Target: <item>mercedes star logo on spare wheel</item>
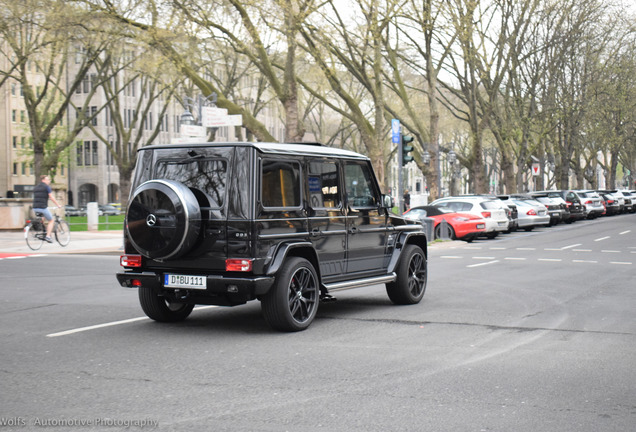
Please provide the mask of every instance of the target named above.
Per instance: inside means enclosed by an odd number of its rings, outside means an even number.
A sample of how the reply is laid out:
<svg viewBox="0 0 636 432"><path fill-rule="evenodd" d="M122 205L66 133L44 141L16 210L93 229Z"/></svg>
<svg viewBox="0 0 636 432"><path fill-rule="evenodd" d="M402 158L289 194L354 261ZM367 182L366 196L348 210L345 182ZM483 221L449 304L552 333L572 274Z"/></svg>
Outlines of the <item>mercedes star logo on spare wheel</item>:
<svg viewBox="0 0 636 432"><path fill-rule="evenodd" d="M156 218L157 217L153 214L149 214L146 219L146 221L147 225L151 227L155 225L157 221Z"/></svg>

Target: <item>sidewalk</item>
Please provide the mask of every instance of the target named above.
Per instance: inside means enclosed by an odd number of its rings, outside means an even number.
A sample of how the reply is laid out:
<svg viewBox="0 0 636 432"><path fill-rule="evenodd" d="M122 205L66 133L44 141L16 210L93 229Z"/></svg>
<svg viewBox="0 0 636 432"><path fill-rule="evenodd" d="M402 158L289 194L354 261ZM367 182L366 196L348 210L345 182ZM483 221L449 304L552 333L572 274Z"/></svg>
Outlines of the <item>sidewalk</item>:
<svg viewBox="0 0 636 432"><path fill-rule="evenodd" d="M27 245L22 230L14 230L10 231L0 231L0 253L31 253L54 254L86 254L90 253L97 254L123 254L123 234L122 230L112 231L85 231L71 232L71 242L65 247L60 246L55 240L51 244L44 242L41 248L36 251L31 250Z"/></svg>
<svg viewBox="0 0 636 432"><path fill-rule="evenodd" d="M11 231L0 231L0 253L32 253L55 254L123 254L123 233L121 230L113 231L85 231L71 232L71 239L70 244L65 247L60 246L56 241L50 244L45 242L37 252L32 250L27 246L22 229ZM464 242L458 241L446 241L442 242L433 242L428 245L429 249L451 249L465 244Z"/></svg>

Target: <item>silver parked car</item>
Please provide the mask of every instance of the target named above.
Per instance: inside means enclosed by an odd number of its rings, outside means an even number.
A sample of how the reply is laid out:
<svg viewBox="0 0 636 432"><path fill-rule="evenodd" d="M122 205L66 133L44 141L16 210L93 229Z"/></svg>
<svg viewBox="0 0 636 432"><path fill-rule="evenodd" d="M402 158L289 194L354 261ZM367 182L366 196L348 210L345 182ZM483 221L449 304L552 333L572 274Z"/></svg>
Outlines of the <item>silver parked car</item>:
<svg viewBox="0 0 636 432"><path fill-rule="evenodd" d="M550 225L550 216L547 209L544 205L533 199L513 199L513 202L517 205L518 215L518 224L519 228L529 231L533 230L536 226L546 226Z"/></svg>
<svg viewBox="0 0 636 432"><path fill-rule="evenodd" d="M574 191L579 197L582 204L585 208L586 217L590 219L595 218L603 214L606 208L603 205L602 200L596 191L590 190L584 190L580 191Z"/></svg>

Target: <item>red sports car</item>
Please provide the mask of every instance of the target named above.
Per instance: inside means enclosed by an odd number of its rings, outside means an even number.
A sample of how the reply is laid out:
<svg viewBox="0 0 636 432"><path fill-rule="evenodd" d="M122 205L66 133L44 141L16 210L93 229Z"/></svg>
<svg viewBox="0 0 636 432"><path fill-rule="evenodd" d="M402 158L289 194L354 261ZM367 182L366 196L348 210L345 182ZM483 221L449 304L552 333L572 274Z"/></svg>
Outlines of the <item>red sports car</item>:
<svg viewBox="0 0 636 432"><path fill-rule="evenodd" d="M446 209L442 209L434 206L421 206L412 208L403 214L408 219L424 222L421 218L428 218L433 219L433 228L434 238L440 238L445 237L453 240L458 239L470 242L480 235L485 234L485 223L484 219L473 214L452 212ZM442 222L444 219L447 223L448 230L444 233Z"/></svg>

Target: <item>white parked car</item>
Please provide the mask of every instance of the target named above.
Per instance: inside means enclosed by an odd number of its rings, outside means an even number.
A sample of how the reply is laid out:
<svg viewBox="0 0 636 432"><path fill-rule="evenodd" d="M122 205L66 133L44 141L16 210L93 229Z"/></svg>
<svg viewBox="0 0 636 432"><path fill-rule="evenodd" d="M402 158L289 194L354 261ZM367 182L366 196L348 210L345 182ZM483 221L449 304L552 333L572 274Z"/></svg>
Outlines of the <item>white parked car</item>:
<svg viewBox="0 0 636 432"><path fill-rule="evenodd" d="M439 207L447 208L455 212L464 213L470 213L484 218L486 222L486 226L485 233L488 238L494 238L500 233L508 230L509 219L499 200L478 196L468 196L464 197L446 197L435 200L430 204Z"/></svg>

